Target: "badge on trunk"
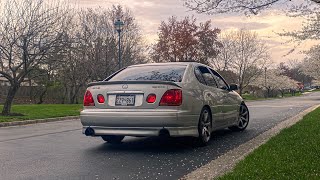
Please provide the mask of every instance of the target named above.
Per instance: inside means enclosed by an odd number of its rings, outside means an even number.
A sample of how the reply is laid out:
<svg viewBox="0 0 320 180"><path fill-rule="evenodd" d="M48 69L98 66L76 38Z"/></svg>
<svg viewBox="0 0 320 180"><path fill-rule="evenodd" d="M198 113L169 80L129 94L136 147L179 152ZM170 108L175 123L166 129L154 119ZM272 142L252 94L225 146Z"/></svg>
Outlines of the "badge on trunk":
<svg viewBox="0 0 320 180"><path fill-rule="evenodd" d="M125 83L122 87L123 89L127 89L128 87L127 83L126 85Z"/></svg>

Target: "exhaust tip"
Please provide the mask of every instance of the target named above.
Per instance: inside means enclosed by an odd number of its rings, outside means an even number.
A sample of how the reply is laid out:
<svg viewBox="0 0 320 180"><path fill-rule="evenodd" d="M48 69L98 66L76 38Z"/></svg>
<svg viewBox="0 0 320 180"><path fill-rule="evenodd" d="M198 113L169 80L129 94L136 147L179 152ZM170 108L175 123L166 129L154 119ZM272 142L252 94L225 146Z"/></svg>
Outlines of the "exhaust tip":
<svg viewBox="0 0 320 180"><path fill-rule="evenodd" d="M170 137L170 133L169 132L167 129L161 129L159 132L159 136L162 137Z"/></svg>
<svg viewBox="0 0 320 180"><path fill-rule="evenodd" d="M87 136L94 136L95 134L94 129L90 127L88 127L87 129L86 127L85 134Z"/></svg>

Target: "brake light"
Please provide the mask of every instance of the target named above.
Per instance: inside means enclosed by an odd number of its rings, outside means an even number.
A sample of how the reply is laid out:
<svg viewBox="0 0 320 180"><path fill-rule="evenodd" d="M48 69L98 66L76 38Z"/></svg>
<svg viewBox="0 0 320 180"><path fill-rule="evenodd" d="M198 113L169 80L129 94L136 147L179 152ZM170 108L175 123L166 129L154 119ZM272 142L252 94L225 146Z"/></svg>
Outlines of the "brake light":
<svg viewBox="0 0 320 180"><path fill-rule="evenodd" d="M101 104L103 104L105 101L105 99L103 95L102 94L98 94L97 97L98 102Z"/></svg>
<svg viewBox="0 0 320 180"><path fill-rule="evenodd" d="M178 89L170 89L172 90L167 90L162 97L159 104L161 106L180 106L182 103L182 90Z"/></svg>
<svg viewBox="0 0 320 180"><path fill-rule="evenodd" d="M147 97L146 101L149 103L154 103L156 100L156 95L154 94L149 94Z"/></svg>
<svg viewBox="0 0 320 180"><path fill-rule="evenodd" d="M90 91L88 90L85 92L83 104L85 106L94 106L95 105L94 102L93 97Z"/></svg>

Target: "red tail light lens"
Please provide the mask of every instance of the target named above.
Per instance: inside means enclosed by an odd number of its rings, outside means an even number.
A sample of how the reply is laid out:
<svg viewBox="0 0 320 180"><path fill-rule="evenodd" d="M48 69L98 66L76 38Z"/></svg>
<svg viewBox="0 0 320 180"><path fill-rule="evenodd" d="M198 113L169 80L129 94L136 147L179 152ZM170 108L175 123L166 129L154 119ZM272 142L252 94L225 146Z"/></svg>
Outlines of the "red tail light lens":
<svg viewBox="0 0 320 180"><path fill-rule="evenodd" d="M156 100L156 95L154 94L149 94L147 97L146 101L149 103L154 103Z"/></svg>
<svg viewBox="0 0 320 180"><path fill-rule="evenodd" d="M182 90L178 89L170 89L172 90L167 90L162 97L159 104L161 106L180 106L182 103Z"/></svg>
<svg viewBox="0 0 320 180"><path fill-rule="evenodd" d="M100 95L97 95L97 99L100 104L103 104L105 101L105 99L103 95L102 94L98 94Z"/></svg>
<svg viewBox="0 0 320 180"><path fill-rule="evenodd" d="M90 91L88 90L85 92L83 104L85 106L94 106L95 105L94 102L93 97Z"/></svg>

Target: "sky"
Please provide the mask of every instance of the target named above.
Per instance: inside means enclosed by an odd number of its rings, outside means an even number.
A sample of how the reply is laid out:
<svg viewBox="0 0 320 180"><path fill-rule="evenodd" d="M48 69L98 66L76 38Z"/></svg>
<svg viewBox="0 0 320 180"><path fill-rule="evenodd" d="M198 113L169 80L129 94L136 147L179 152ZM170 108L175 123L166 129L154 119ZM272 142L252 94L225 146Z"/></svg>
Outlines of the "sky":
<svg viewBox="0 0 320 180"><path fill-rule="evenodd" d="M284 62L293 59L303 59L304 54L300 52L308 50L311 46L316 44L318 42L312 41L306 41L299 45L293 53L287 55L289 51L295 47L295 44L287 42L291 39L290 38L282 37L276 34L285 31L299 30L302 26L302 23L306 20L302 17L289 17L276 6L255 16L248 17L241 13L237 14L210 15L202 14L198 14L189 10L183 6L183 1L179 0L77 0L80 7L88 7L92 8L97 7L105 7L107 8L119 4L131 10L141 28L145 41L149 44L157 42L157 36L158 28L162 20L165 21L171 16L176 16L181 19L186 16L190 16L194 15L197 18L198 22L203 22L209 20L211 20L214 27L221 29L223 33L229 30L246 29L255 31L263 41L265 41L269 49L271 60L276 63Z"/></svg>

